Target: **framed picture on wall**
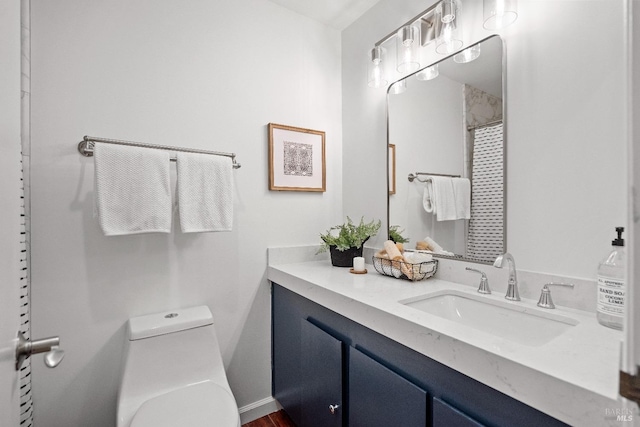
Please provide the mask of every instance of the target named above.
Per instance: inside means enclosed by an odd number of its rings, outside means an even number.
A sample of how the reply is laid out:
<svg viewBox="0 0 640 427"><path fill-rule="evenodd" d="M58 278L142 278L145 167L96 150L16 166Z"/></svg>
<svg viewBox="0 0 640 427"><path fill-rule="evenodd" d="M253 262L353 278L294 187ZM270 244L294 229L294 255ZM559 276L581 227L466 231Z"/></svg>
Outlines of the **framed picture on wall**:
<svg viewBox="0 0 640 427"><path fill-rule="evenodd" d="M389 164L388 167L389 175L388 179L389 193L391 195L396 193L396 155L395 144L388 144L388 160Z"/></svg>
<svg viewBox="0 0 640 427"><path fill-rule="evenodd" d="M326 192L325 139L326 132L270 123L268 127L269 139L269 190L284 191Z"/></svg>

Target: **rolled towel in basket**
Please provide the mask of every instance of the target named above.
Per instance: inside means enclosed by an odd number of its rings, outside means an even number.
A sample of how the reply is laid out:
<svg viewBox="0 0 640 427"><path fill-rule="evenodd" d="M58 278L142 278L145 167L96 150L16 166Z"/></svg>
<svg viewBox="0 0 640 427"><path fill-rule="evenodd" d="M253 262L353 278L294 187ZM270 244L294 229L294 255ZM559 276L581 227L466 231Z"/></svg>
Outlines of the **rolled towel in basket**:
<svg viewBox="0 0 640 427"><path fill-rule="evenodd" d="M400 251L394 242L390 240L388 240L384 242L384 247L386 252L389 257L389 259L396 261L401 260L403 260L403 257Z"/></svg>

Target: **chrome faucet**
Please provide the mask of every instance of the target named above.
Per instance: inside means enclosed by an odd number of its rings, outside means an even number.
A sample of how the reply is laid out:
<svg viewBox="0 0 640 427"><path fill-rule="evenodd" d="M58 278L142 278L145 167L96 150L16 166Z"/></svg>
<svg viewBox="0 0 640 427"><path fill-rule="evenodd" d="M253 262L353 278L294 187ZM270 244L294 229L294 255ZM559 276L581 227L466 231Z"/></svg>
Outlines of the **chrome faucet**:
<svg viewBox="0 0 640 427"><path fill-rule="evenodd" d="M504 266L505 259L508 261L509 269L508 289L504 299L515 301L520 301L521 299L519 295L517 279L515 261L512 255L508 253L506 253L497 257L494 263L494 267L500 268Z"/></svg>

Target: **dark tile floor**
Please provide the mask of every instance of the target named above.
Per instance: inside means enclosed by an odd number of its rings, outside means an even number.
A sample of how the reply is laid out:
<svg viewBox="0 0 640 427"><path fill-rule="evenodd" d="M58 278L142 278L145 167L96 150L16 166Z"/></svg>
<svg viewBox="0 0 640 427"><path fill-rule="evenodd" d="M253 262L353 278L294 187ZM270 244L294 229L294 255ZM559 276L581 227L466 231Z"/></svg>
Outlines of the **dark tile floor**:
<svg viewBox="0 0 640 427"><path fill-rule="evenodd" d="M258 419L243 425L242 427L296 427L295 425L284 411L280 410Z"/></svg>

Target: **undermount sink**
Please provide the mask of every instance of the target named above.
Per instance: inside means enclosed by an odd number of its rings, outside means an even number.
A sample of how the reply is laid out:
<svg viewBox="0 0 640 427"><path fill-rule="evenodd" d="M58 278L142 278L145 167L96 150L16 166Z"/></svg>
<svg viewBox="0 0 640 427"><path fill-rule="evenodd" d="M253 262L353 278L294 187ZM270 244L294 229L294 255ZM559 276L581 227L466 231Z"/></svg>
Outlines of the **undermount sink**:
<svg viewBox="0 0 640 427"><path fill-rule="evenodd" d="M561 335L576 325L578 321L570 317L527 307L522 304L495 300L480 295L476 295L450 290L436 292L400 301L404 305L502 338L528 346L540 346Z"/></svg>

